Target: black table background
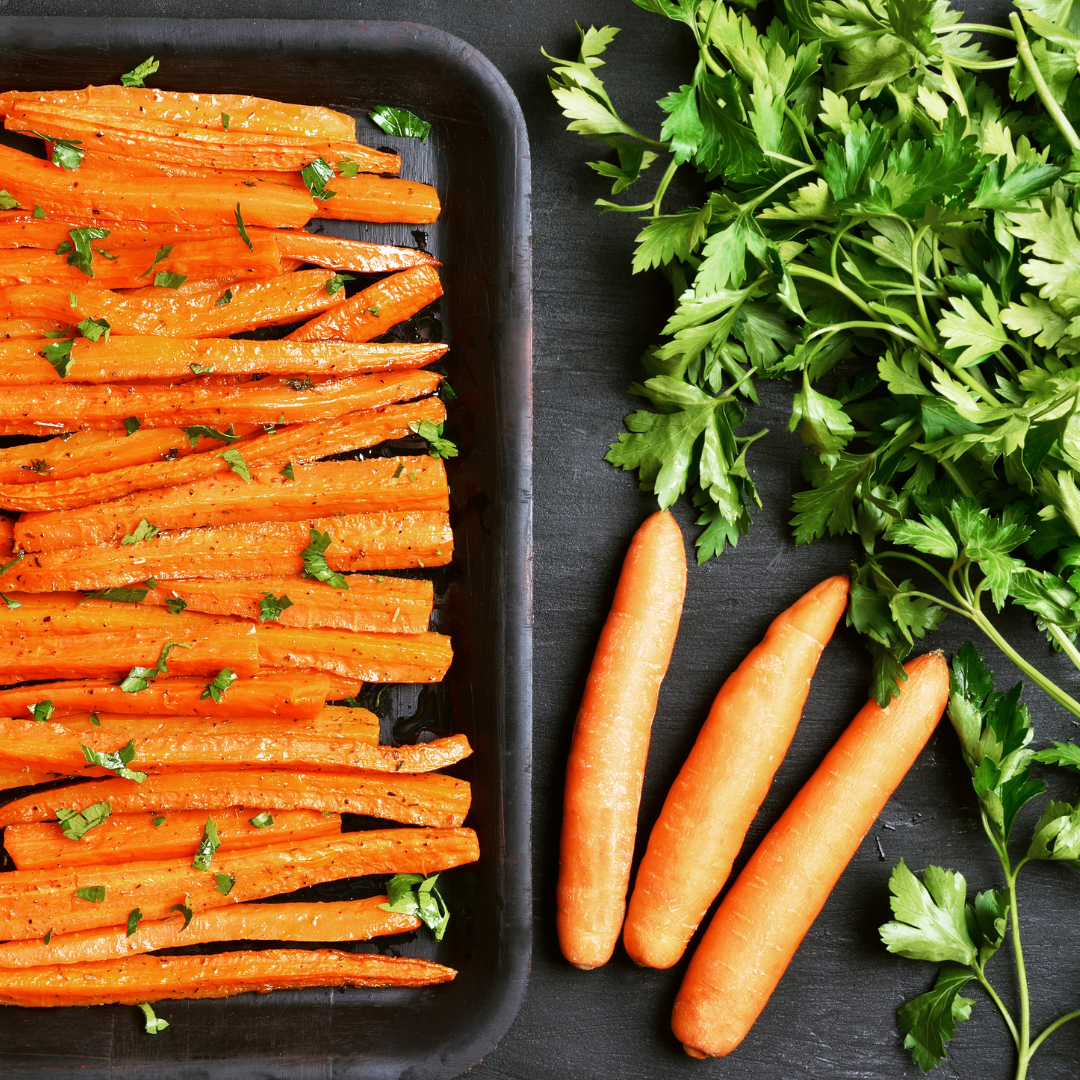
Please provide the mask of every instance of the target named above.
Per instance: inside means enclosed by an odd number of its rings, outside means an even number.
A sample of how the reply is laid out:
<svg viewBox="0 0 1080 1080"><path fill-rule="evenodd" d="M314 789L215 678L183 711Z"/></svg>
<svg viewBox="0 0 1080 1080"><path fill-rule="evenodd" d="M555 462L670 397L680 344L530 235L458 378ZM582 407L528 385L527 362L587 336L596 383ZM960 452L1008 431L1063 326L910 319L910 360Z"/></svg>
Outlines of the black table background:
<svg viewBox="0 0 1080 1080"><path fill-rule="evenodd" d="M670 289L658 274L631 277L629 257L637 219L597 213L592 201L608 195L606 184L584 165L604 148L569 133L546 85L541 46L562 57L577 53L576 23L623 27L600 73L627 122L651 132L660 125L655 100L687 79L692 61L686 30L622 0L258 0L80 0L0 0L0 15L333 18L403 20L439 26L474 44L500 68L518 96L528 124L533 164L535 386L534 955L530 987L520 1015L497 1049L469 1074L477 1080L575 1080L588 1077L733 1078L918 1077L895 1025L895 1008L932 984L935 968L888 955L875 929L889 917L887 877L900 857L918 871L932 861L962 871L973 891L999 886L999 869L978 824L966 772L947 724L932 740L857 853L757 1025L740 1048L724 1061L692 1062L672 1038L667 1021L684 964L668 972L638 970L620 948L606 968L582 974L561 960L554 931L553 901L563 770L576 706L628 539L655 503L601 459L635 401L624 392L645 346L654 340L671 305ZM642 833L648 830L717 689L776 613L824 576L844 571L852 548L839 541L796 550L785 523L791 495L800 485L798 436L785 434L791 389L766 385L743 433L767 426L774 434L752 450L752 473L765 499L750 536L720 560L694 567L692 516L682 504L676 510L692 556L682 627L657 711L642 804ZM1033 1031L1080 1003L1076 876L1066 867L1034 865L1021 877L1020 906L1033 1004ZM865 699L868 659L852 633L841 628L823 657L798 733L748 838L735 872ZM984 993L968 990L977 1002L938 1075L991 1080L1013 1076L1015 1066L1007 1032ZM1001 623L1023 652L1077 695L1080 678L1021 615ZM1051 1080L1080 1072L1080 1025L1054 1034L1035 1057L1030 1076ZM1036 720L1037 742L1077 736L1080 725L1033 689L1026 695ZM990 966L990 977L1006 1001L1015 1006L1014 976L1007 946ZM953 617L932 643L951 652L971 634ZM1003 688L1016 680L1017 671L986 642L982 644ZM675 187L666 206L676 208L695 192ZM1078 785L1060 777L1054 789L1075 800ZM1029 807L1017 829L1024 835L1034 815Z"/></svg>

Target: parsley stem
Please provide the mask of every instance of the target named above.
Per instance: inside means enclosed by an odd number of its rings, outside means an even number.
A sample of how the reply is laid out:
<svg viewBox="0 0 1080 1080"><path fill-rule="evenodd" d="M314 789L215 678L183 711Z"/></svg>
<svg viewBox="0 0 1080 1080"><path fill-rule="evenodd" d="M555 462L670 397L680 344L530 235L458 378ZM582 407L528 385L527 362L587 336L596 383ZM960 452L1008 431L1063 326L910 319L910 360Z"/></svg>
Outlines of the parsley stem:
<svg viewBox="0 0 1080 1080"><path fill-rule="evenodd" d="M1075 130L1053 96L1034 57L1019 16L1013 11L1009 16L1009 20L1016 37L1018 55L1027 70L1043 105L1054 120L1070 147L1075 151L1080 151L1080 137Z"/></svg>
<svg viewBox="0 0 1080 1080"><path fill-rule="evenodd" d="M1002 27L986 24L975 24L960 23L937 28L935 32L942 35L965 31L978 32L999 36L1014 40L1017 36L1011 31Z"/></svg>
<svg viewBox="0 0 1080 1080"><path fill-rule="evenodd" d="M813 152L805 133L805 129L792 110L789 105L785 103L784 108L784 114L792 123L795 126L807 156L812 163L816 165L818 160Z"/></svg>
<svg viewBox="0 0 1080 1080"><path fill-rule="evenodd" d="M1019 61L1017 57L995 61L971 61L946 54L950 64L961 69L975 71L1002 69L1011 68Z"/></svg>
<svg viewBox="0 0 1080 1080"><path fill-rule="evenodd" d="M743 212L756 210L757 206L790 181L809 172L817 171L815 165L804 165L782 178L761 194L749 202L740 206Z"/></svg>
<svg viewBox="0 0 1080 1080"><path fill-rule="evenodd" d="M1033 1055L1037 1049L1045 1039L1055 1031L1066 1023L1074 1019L1080 1018L1080 1010L1076 1010L1060 1017L1045 1028L1032 1042L1030 1047L1029 1056Z"/></svg>
<svg viewBox="0 0 1080 1080"><path fill-rule="evenodd" d="M678 165L674 156L668 166L660 182L651 204L650 203L652 216L659 216L661 207L662 201L669 185L677 170Z"/></svg>
<svg viewBox="0 0 1080 1080"><path fill-rule="evenodd" d="M797 277L802 277L831 286L866 314L873 318L874 312L863 300L836 277L808 267L791 263L788 267L789 273Z"/></svg>
<svg viewBox="0 0 1080 1080"><path fill-rule="evenodd" d="M1013 1018L988 980L980 967L975 967L976 978L997 1006L1018 1049L1020 1040Z"/></svg>
<svg viewBox="0 0 1080 1080"><path fill-rule="evenodd" d="M929 334L933 335L933 329L929 320L922 295L921 282L921 274L918 264L918 255L923 242L924 235L932 227L926 224L914 234L911 245L910 267L917 305L924 326Z"/></svg>
<svg viewBox="0 0 1080 1080"><path fill-rule="evenodd" d="M806 163L790 157L786 155L766 150L762 150L764 156L774 160L781 161L797 167L804 167Z"/></svg>
<svg viewBox="0 0 1080 1080"><path fill-rule="evenodd" d="M1061 650L1066 654L1076 667L1080 668L1080 652L1060 627L1052 623L1046 623L1047 630L1054 638Z"/></svg>
<svg viewBox="0 0 1080 1080"><path fill-rule="evenodd" d="M1024 1080L1031 1054L1030 1041L1030 1005L1028 985L1019 929L1015 873L1009 869L1007 854L1003 859L1009 891L1011 910L1011 926L1013 946L1020 1002L1020 1017L1019 1064L1016 1075L1016 1080Z"/></svg>

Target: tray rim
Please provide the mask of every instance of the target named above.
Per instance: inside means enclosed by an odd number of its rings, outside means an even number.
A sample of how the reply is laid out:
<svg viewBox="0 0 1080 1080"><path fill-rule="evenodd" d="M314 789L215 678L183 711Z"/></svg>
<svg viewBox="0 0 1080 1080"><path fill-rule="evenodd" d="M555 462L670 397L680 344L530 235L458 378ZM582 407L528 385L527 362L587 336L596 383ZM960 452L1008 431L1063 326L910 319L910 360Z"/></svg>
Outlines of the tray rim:
<svg viewBox="0 0 1080 1080"><path fill-rule="evenodd" d="M443 1053L406 1067L398 1075L414 1080L450 1080L475 1066L500 1043L522 1007L532 965L532 840L531 831L533 594L533 381L531 163L528 133L519 101L502 73L479 49L447 31L421 23L381 20L115 16L111 17L0 15L0 57L17 27L93 27L96 36L115 27L121 35L153 23L163 41L193 25L211 30L216 24L247 36L252 45L270 29L299 34L336 27L341 31L343 48L357 35L404 39L414 49L438 53L445 65L473 78L487 92L513 137L514 188L509 197L513 224L508 293L499 360L513 370L501 393L517 414L519 452L508 469L517 498L499 509L508 543L495 556L502 572L520 584L520 602L513 613L500 605L497 634L502 653L498 676L505 715L503 757L513 763L500 771L500 836L504 869L500 882L500 942L515 933L525 944L509 954L500 969L503 994L470 1038L445 1048ZM287 1076L308 1071L299 1060L261 1054L242 1061L200 1058L105 1069L111 1075L175 1068L177 1078L187 1073L248 1080L258 1068L261 1076ZM334 1074L352 1077L389 1076L384 1064L366 1059L370 1067L329 1054L326 1060ZM94 1074L95 1066L37 1064L34 1070L55 1077ZM41 48L46 51L53 42L47 37ZM14 1071L27 1075L21 1064Z"/></svg>

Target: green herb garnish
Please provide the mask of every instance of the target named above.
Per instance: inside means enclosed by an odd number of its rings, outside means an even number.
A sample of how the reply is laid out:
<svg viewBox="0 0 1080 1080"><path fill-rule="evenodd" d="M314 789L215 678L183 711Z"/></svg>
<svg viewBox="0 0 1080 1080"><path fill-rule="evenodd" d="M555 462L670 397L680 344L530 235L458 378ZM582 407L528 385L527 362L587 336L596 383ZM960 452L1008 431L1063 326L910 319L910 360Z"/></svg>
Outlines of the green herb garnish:
<svg viewBox="0 0 1080 1080"><path fill-rule="evenodd" d="M386 133L393 136L417 138L425 142L430 135L431 124L422 120L413 113L403 109L386 106L380 106L369 113L370 118Z"/></svg>
<svg viewBox="0 0 1080 1080"><path fill-rule="evenodd" d="M152 56L137 66L131 71L121 75L121 85L128 87L145 87L145 78L159 71L160 63Z"/></svg>
<svg viewBox="0 0 1080 1080"><path fill-rule="evenodd" d="M230 669L226 668L220 671L210 683L204 685L203 691L200 696L200 700L210 699L215 703L220 702L224 694L231 686L237 677Z"/></svg>
<svg viewBox="0 0 1080 1080"><path fill-rule="evenodd" d="M274 819L270 813L264 811L249 819L251 825L257 829L261 829L274 825Z"/></svg>
<svg viewBox="0 0 1080 1080"><path fill-rule="evenodd" d="M121 778L128 779L140 784L147 779L147 774L139 770L132 770L127 767L134 758L135 754L134 739L115 752L103 753L82 745L80 748L88 765L97 766L108 770Z"/></svg>
<svg viewBox="0 0 1080 1080"><path fill-rule="evenodd" d="M387 884L388 903L378 905L382 910L413 915L419 918L432 930L437 941L441 941L448 925L450 913L442 897L435 887L439 874L426 877L421 874L398 874L390 878Z"/></svg>
<svg viewBox="0 0 1080 1080"><path fill-rule="evenodd" d="M349 589L349 584L345 577L329 567L325 557L325 552L333 541L331 533L321 533L313 527L309 527L310 543L301 553L304 569L304 576L327 583L334 588L345 590Z"/></svg>
<svg viewBox="0 0 1080 1080"><path fill-rule="evenodd" d="M169 1023L162 1018L157 1017L151 1005L146 1003L139 1004L138 1008L143 1012L145 1019L145 1031L149 1034L157 1034L169 1027Z"/></svg>
<svg viewBox="0 0 1080 1080"><path fill-rule="evenodd" d="M159 247L154 256L151 265L140 275L140 279L147 277L154 272L157 265L171 254L173 247L172 245Z"/></svg>
<svg viewBox="0 0 1080 1080"><path fill-rule="evenodd" d="M77 888L75 892L75 896L80 899L95 903L103 903L106 897L106 887L102 885Z"/></svg>
<svg viewBox="0 0 1080 1080"><path fill-rule="evenodd" d="M62 834L72 840L81 841L88 831L104 822L111 814L111 802L103 801L87 806L83 810L58 808L55 812L58 819L62 826Z"/></svg>
<svg viewBox="0 0 1080 1080"><path fill-rule="evenodd" d="M409 428L429 443L429 455L436 458L452 458L458 456L458 451L454 441L442 438L444 426L442 422L436 424L427 420L409 422Z"/></svg>
<svg viewBox="0 0 1080 1080"><path fill-rule="evenodd" d="M279 597L274 597L273 593L268 591L263 593L259 602L260 608L259 621L277 621L285 609L294 605L291 600L286 594Z"/></svg>
<svg viewBox="0 0 1080 1080"><path fill-rule="evenodd" d="M228 449L216 455L225 460L231 471L239 476L248 483L252 483L252 476L246 461L239 450L233 449Z"/></svg>
<svg viewBox="0 0 1080 1080"><path fill-rule="evenodd" d="M236 226L242 239L251 251L253 251L253 246L246 229L242 216L240 203L238 202L236 206L234 214Z"/></svg>
<svg viewBox="0 0 1080 1080"><path fill-rule="evenodd" d="M120 542L122 546L127 546L131 545L152 539L158 535L160 531L157 527L149 523L146 519L141 519L133 532L124 536Z"/></svg>
<svg viewBox="0 0 1080 1080"><path fill-rule="evenodd" d="M220 841L216 825L211 817L208 817L192 863L193 868L203 871L208 873L213 855L220 846Z"/></svg>

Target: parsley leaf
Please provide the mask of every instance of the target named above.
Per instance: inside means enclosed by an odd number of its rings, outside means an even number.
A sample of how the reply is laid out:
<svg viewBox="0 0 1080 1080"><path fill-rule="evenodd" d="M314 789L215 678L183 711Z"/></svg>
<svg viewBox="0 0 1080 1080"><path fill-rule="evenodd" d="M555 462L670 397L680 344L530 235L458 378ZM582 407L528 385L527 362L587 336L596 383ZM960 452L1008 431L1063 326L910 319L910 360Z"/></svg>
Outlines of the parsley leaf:
<svg viewBox="0 0 1080 1080"><path fill-rule="evenodd" d="M178 614L185 610L188 606L188 602L182 598L176 597L166 597L165 604L170 613L174 614Z"/></svg>
<svg viewBox="0 0 1080 1080"><path fill-rule="evenodd" d="M224 873L214 873L215 888L222 894L228 896L235 884L235 875Z"/></svg>
<svg viewBox="0 0 1080 1080"><path fill-rule="evenodd" d="M310 543L301 553L304 569L304 576L326 583L337 589L349 590L348 580L341 574L330 568L325 557L325 553L334 539L329 532L321 533L313 527L309 527Z"/></svg>
<svg viewBox="0 0 1080 1080"><path fill-rule="evenodd" d="M192 863L192 867L208 873L213 855L220 846L220 841L216 824L211 817L208 817Z"/></svg>
<svg viewBox="0 0 1080 1080"><path fill-rule="evenodd" d="M173 246L167 245L161 247L156 251L151 264L139 277L143 278L147 277L154 272L157 265L171 254Z"/></svg>
<svg viewBox="0 0 1080 1080"><path fill-rule="evenodd" d="M159 272L155 274L154 281L154 286L174 289L179 289L188 279L187 275L165 272Z"/></svg>
<svg viewBox="0 0 1080 1080"><path fill-rule="evenodd" d="M251 251L253 251L253 246L247 232L242 216L240 203L238 202L235 209L234 215L236 227L239 233L241 238Z"/></svg>
<svg viewBox="0 0 1080 1080"><path fill-rule="evenodd" d="M436 458L452 458L458 456L458 449L452 440L442 438L444 426L442 422L436 423L425 420L417 422L413 421L409 423L409 428L429 443L429 455Z"/></svg>
<svg viewBox="0 0 1080 1080"><path fill-rule="evenodd" d="M223 668L211 682L205 685L199 700L212 699L214 703L218 703L237 677L229 668Z"/></svg>
<svg viewBox="0 0 1080 1080"><path fill-rule="evenodd" d="M102 885L92 886L81 887L75 890L75 897L93 903L103 903L106 897L106 887Z"/></svg>
<svg viewBox="0 0 1080 1080"><path fill-rule="evenodd" d="M247 483L252 483L252 476L246 461L239 450L233 449L228 449L216 455L224 459L232 472L239 476Z"/></svg>
<svg viewBox="0 0 1080 1080"><path fill-rule="evenodd" d="M161 1018L157 1017L151 1005L147 1003L141 1003L138 1007L143 1012L145 1019L144 1031L148 1034L157 1034L161 1032L169 1026L169 1022Z"/></svg>
<svg viewBox="0 0 1080 1080"><path fill-rule="evenodd" d="M161 530L149 523L146 519L142 519L131 534L126 534L119 543L123 546L133 545L148 540L152 539L158 535Z"/></svg>
<svg viewBox="0 0 1080 1080"><path fill-rule="evenodd" d="M97 599L123 603L138 603L143 602L151 589L143 588L118 587L114 588L91 591L84 593L84 599Z"/></svg>
<svg viewBox="0 0 1080 1080"><path fill-rule="evenodd" d="M227 288L223 294L218 299L215 303L215 306L223 306L231 303L234 297L233 291L231 288Z"/></svg>
<svg viewBox="0 0 1080 1080"><path fill-rule="evenodd" d="M147 774L139 770L132 770L127 767L134 758L135 754L134 740L132 738L125 746L114 752L104 753L95 750L84 745L80 747L88 765L96 766L109 770L121 778L128 779L140 784L147 779Z"/></svg>
<svg viewBox="0 0 1080 1080"><path fill-rule="evenodd" d="M120 79L122 86L133 87L145 87L145 79L159 70L160 64L154 57L150 57L138 65L131 71L121 75Z"/></svg>
<svg viewBox="0 0 1080 1080"><path fill-rule="evenodd" d="M441 895L435 886L440 874L427 875L419 874L397 874L390 878L387 884L388 903L380 904L380 908L387 911L413 915L419 918L432 930L437 941L442 941L450 918L450 913Z"/></svg>
<svg viewBox="0 0 1080 1080"><path fill-rule="evenodd" d="M426 141L431 131L431 125L407 110L388 106L381 106L369 112L370 118L387 134L395 136L414 138Z"/></svg>
<svg viewBox="0 0 1080 1080"><path fill-rule="evenodd" d="M259 602L260 610L259 621L275 621L279 619L284 610L294 605L291 600L286 594L276 599L272 592L267 591L263 593Z"/></svg>
<svg viewBox="0 0 1080 1080"><path fill-rule="evenodd" d="M12 210L20 208L22 204L12 197L6 189L0 189L0 210Z"/></svg>
<svg viewBox="0 0 1080 1080"><path fill-rule="evenodd" d="M57 710L51 700L44 700L29 707L32 719L39 722L48 722Z"/></svg>
<svg viewBox="0 0 1080 1080"><path fill-rule="evenodd" d="M104 822L110 816L112 808L111 803L103 801L86 806L82 811L74 809L57 808L55 812L58 820L61 824L63 835L72 840L81 841L88 831Z"/></svg>
<svg viewBox="0 0 1080 1080"><path fill-rule="evenodd" d="M70 373L74 358L72 356L73 338L45 346L39 354L44 358L54 367L61 378L66 378Z"/></svg>
<svg viewBox="0 0 1080 1080"><path fill-rule="evenodd" d="M264 811L249 819L251 825L257 829L261 829L274 825L274 819L270 813Z"/></svg>
<svg viewBox="0 0 1080 1080"><path fill-rule="evenodd" d="M346 281L355 280L355 275L339 272L325 282L324 290L328 295L333 296L344 287Z"/></svg>
<svg viewBox="0 0 1080 1080"><path fill-rule="evenodd" d="M208 438L227 443L239 441L241 437L235 434L232 425L226 433L203 425L195 425L181 428L187 437L191 448L195 448L200 438Z"/></svg>
<svg viewBox="0 0 1080 1080"><path fill-rule="evenodd" d="M318 200L326 200L333 197L335 192L325 190L327 183L333 178L334 172L333 166L320 156L301 169L301 178L312 197Z"/></svg>
<svg viewBox="0 0 1080 1080"><path fill-rule="evenodd" d="M130 937L134 935L143 916L140 908L136 907L129 913L126 928L126 936Z"/></svg>

